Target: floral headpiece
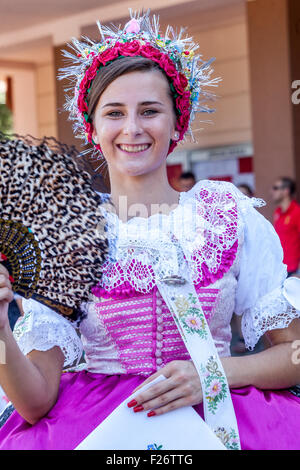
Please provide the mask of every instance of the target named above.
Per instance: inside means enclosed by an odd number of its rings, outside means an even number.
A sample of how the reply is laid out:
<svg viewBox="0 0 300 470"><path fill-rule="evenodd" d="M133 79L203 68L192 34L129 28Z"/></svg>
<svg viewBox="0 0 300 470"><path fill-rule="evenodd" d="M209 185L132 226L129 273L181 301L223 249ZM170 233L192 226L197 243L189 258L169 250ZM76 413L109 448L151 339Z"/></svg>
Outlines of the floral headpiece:
<svg viewBox="0 0 300 470"><path fill-rule="evenodd" d="M98 43L84 37L82 42L74 38L71 47L76 54L63 50L64 57L71 59L72 65L60 70L60 79L68 78L75 82L75 93L73 86L66 91L72 90L72 95L67 97L65 108L70 113L70 119L74 121L74 132L76 136L90 143L101 153L100 145L94 142L92 136L94 128L88 113L88 97L93 81L102 67L121 57L128 56L140 56L148 58L157 63L169 79L170 87L176 103L177 121L176 129L179 133L179 140L183 139L187 131L192 135L191 124L197 112L214 112L206 104L207 100L214 98L213 94L202 88L206 86L217 86L219 78L211 79L213 70L210 65L214 59L205 62L195 52L198 47L191 38L183 38L184 29L182 28L177 36L172 27L168 27L164 35L160 34L158 18L154 15L151 22L149 9L145 14L134 13L130 11L131 19L123 29L103 27L98 21L97 23L102 40ZM176 147L177 141L171 141L169 153Z"/></svg>

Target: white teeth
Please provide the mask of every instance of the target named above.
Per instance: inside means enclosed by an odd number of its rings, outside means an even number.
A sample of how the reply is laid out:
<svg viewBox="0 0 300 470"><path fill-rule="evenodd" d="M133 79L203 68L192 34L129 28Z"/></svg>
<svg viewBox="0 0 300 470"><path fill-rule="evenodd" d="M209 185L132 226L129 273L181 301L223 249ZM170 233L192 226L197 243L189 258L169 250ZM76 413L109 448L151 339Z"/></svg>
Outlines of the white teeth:
<svg viewBox="0 0 300 470"><path fill-rule="evenodd" d="M120 145L120 148L125 151L130 152L138 152L146 150L149 146L149 144L145 144L147 145L134 145L136 146L128 145Z"/></svg>

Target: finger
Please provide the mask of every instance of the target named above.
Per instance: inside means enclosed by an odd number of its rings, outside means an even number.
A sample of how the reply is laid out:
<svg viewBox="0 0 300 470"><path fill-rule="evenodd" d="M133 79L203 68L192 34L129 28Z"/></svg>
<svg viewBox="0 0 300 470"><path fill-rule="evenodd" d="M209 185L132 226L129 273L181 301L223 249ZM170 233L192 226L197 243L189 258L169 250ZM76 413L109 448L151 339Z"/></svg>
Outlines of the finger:
<svg viewBox="0 0 300 470"><path fill-rule="evenodd" d="M175 389L176 388L176 384L175 384L173 379L169 378L159 383L155 384L145 391L142 392L135 397L134 403L131 403L129 407L144 406L145 404L154 399L163 395L171 390ZM143 409L139 408L139 412Z"/></svg>
<svg viewBox="0 0 300 470"><path fill-rule="evenodd" d="M174 410L182 407L189 406L193 406L198 403L193 403L193 401L187 397L183 397L172 401L165 405L150 411L151 412L147 413L148 417L158 416Z"/></svg>
<svg viewBox="0 0 300 470"><path fill-rule="evenodd" d="M0 301L5 301L10 303L13 299L14 298L14 294L13 294L12 290L6 287L0 289Z"/></svg>
<svg viewBox="0 0 300 470"><path fill-rule="evenodd" d="M153 381L153 380L161 375L162 375L166 378L172 377L171 376L173 372L174 372L172 367L174 362L173 360L172 362L161 368L155 373L150 376L141 384L137 387L136 387L132 393L134 393L147 384Z"/></svg>
<svg viewBox="0 0 300 470"><path fill-rule="evenodd" d="M10 290L12 287L10 280L6 275L2 274L0 274L0 288L8 287Z"/></svg>
<svg viewBox="0 0 300 470"><path fill-rule="evenodd" d="M161 408L167 405L167 404L179 399L180 398L184 398L184 392L183 388L174 388L172 389L159 395L154 398L147 401L142 404L143 410L140 411L144 411L155 410Z"/></svg>
<svg viewBox="0 0 300 470"><path fill-rule="evenodd" d="M176 369L181 366L190 366L190 363L186 364L187 361L172 361L152 375L136 388L132 393L136 393L136 392L147 384L151 383L153 380L163 374L167 379L174 376L174 380L177 380L176 385L180 385L183 377L179 376L178 381L175 376ZM139 394L135 399L130 401L127 406L131 407L136 406L137 403L140 404L145 400ZM174 387L169 387L169 382L165 391ZM152 386L149 390L153 391ZM150 397L148 394L148 400ZM147 392L143 392L143 394L145 393ZM198 373L197 376L198 378Z"/></svg>
<svg viewBox="0 0 300 470"><path fill-rule="evenodd" d="M159 372L157 372L155 373L149 377L137 387L133 390L132 394L134 393L143 387L147 384L150 383L162 373Z"/></svg>
<svg viewBox="0 0 300 470"><path fill-rule="evenodd" d="M5 266L1 264L1 261L0 264L0 274L3 274L7 277L9 277L9 273Z"/></svg>

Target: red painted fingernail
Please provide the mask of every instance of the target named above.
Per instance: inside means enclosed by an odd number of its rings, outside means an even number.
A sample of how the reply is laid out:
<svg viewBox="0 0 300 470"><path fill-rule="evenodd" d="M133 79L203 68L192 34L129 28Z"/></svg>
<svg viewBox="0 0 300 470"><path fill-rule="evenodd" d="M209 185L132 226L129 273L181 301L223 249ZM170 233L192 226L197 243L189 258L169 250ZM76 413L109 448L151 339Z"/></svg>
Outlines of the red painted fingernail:
<svg viewBox="0 0 300 470"><path fill-rule="evenodd" d="M133 409L134 412L139 412L144 410L144 407L141 405L139 405L134 408Z"/></svg>
<svg viewBox="0 0 300 470"><path fill-rule="evenodd" d="M15 281L11 275L9 275L9 279L11 283L14 283Z"/></svg>
<svg viewBox="0 0 300 470"><path fill-rule="evenodd" d="M0 254L0 261L6 261L7 259L6 255L5 255L1 253Z"/></svg>
<svg viewBox="0 0 300 470"><path fill-rule="evenodd" d="M137 401L133 399L133 400L128 403L127 402L127 406L130 408L133 407L137 405Z"/></svg>
<svg viewBox="0 0 300 470"><path fill-rule="evenodd" d="M148 415L146 416L151 417L156 415L156 412L154 411L150 411L150 412L146 414Z"/></svg>

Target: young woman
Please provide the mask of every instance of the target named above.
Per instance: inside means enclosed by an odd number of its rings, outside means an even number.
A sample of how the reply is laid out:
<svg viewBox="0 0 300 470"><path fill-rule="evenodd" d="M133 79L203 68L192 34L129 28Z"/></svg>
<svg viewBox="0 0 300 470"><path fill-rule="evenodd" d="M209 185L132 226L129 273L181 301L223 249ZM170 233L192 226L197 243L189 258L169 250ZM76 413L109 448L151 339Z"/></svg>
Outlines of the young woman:
<svg viewBox="0 0 300 470"><path fill-rule="evenodd" d="M229 421L235 413L242 449L299 449L300 398L287 389L300 383L300 373L294 341L300 337L299 312L285 299L283 285L286 275L279 241L272 227L254 208L260 201L249 199L228 183L201 181L186 193L178 193L167 183L166 158L186 132L199 99L205 96L200 85L209 82L208 64L197 69L193 48L187 49L187 43L178 39L158 36L147 15L132 20L119 33L105 32L99 45L90 43L88 50L77 41L79 67L74 101L69 102L73 117L97 150L101 150L108 166L111 185L111 195L117 214L107 214L115 247L115 261L105 263L102 283L94 288L91 302L85 305L86 317L80 324L81 340L70 321L33 300L23 300L24 316L19 320L13 336L9 327L7 309L13 295L7 271L0 265L0 340L6 344L6 361L0 367L0 384L16 409L0 429L0 449L73 449L87 436L124 400L138 387L163 373L166 380L139 394L130 405L132 412L147 413L150 420L179 407L192 406L203 416L202 401L216 405L226 402ZM195 308L191 310L183 294L177 304L180 320L186 328L184 335L170 312L168 292L161 288L162 279L171 279L171 284L184 279L186 266L194 288L205 318ZM253 348L260 337L266 334L271 347L260 353L243 357L230 357L230 323L233 312L241 315L246 346ZM188 337L195 333L207 339L203 350L213 360L203 373L197 366L197 353L191 362ZM238 436L232 440L225 427L219 426L217 434L229 448L238 448ZM85 370L62 373L63 368L70 366L81 358L83 344L87 366ZM230 388L233 407L226 394L227 381Z"/></svg>

